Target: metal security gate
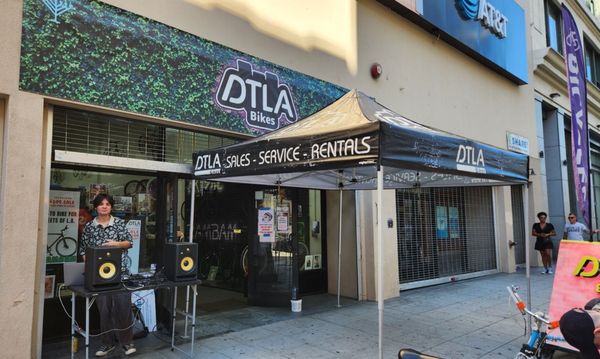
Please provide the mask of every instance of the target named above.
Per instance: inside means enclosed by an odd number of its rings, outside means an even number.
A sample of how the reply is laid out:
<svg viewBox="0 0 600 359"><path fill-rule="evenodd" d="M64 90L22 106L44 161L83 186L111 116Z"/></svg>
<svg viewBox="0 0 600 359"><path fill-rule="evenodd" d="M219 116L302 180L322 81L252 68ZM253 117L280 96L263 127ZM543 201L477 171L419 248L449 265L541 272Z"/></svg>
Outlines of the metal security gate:
<svg viewBox="0 0 600 359"><path fill-rule="evenodd" d="M513 229L513 239L515 243L515 261L517 265L525 265L525 230L523 200L523 195L522 186L515 185L511 187L511 201L512 207Z"/></svg>
<svg viewBox="0 0 600 359"><path fill-rule="evenodd" d="M400 189L396 191L399 270L400 284L410 283L452 277L458 275L496 269L496 258L491 187L456 187L454 188L424 188Z"/></svg>

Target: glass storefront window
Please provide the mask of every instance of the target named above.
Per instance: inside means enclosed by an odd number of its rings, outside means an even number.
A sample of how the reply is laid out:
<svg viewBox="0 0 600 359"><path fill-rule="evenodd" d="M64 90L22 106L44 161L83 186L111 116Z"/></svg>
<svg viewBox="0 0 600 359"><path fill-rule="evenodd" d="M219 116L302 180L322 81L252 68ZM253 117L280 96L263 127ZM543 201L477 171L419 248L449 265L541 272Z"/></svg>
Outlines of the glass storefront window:
<svg viewBox="0 0 600 359"><path fill-rule="evenodd" d="M309 190L308 193L309 200L308 217L308 223L298 222L304 224L298 228L300 233L301 228L305 231L308 229L307 233L303 235L299 234L299 238L308 238L308 251L309 259L312 260L312 265L301 269L306 270L315 270L322 269L323 262L322 253L321 206L321 192L317 190Z"/></svg>
<svg viewBox="0 0 600 359"><path fill-rule="evenodd" d="M79 241L83 228L87 222L93 219L96 214L92 204L93 198L100 193L106 193L112 196L115 202L113 208L112 215L123 219L128 222L128 227L135 241L133 248L128 251L128 255L131 261L130 270L134 273L142 269L148 269L151 263L155 263L156 251L153 249L157 246L156 233L156 206L158 187L157 177L76 169L70 169L52 168L51 173L49 227L62 226L63 221L68 228L68 221L73 221L74 225L70 233ZM52 204L57 202L59 198L78 199L77 213L69 218L62 218L59 211L52 211ZM51 248L48 251L47 263L61 263L67 261L75 261L75 257L71 255L66 257ZM49 234L48 239L48 244L52 244L53 236ZM55 232L62 228L49 228L49 232ZM76 224L77 230L73 231Z"/></svg>

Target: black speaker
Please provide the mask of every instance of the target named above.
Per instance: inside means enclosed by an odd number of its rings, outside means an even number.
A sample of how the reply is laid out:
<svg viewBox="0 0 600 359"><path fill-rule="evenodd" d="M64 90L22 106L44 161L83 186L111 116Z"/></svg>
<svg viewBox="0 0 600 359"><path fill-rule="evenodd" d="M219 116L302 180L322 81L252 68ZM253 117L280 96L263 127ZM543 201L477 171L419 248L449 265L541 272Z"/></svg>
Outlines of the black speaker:
<svg viewBox="0 0 600 359"><path fill-rule="evenodd" d="M176 243L166 243L164 249L164 268L166 277L171 281L185 281L197 279L198 257L198 247L197 243L190 243L178 242Z"/></svg>
<svg viewBox="0 0 600 359"><path fill-rule="evenodd" d="M123 249L111 247L88 247L85 252L85 288L91 291L101 291L121 288L121 269Z"/></svg>

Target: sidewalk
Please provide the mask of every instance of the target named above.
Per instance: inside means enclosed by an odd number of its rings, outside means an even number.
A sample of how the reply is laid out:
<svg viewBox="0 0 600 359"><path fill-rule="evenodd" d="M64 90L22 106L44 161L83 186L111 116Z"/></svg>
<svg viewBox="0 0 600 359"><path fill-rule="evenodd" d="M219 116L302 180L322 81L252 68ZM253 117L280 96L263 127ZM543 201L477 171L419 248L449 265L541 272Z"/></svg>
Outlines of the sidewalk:
<svg viewBox="0 0 600 359"><path fill-rule="evenodd" d="M400 297L386 301L384 319L384 358L396 358L399 348L408 347L445 358L513 358L525 340L523 319L511 302L505 288L508 284L521 286L521 297L526 298L526 278L523 271L515 274L500 274L425 288L402 292ZM222 316L222 334L211 336L206 334L206 327L218 325L219 317L199 317L197 324L199 333L194 350L194 357L212 359L245 358L249 359L290 358L362 358L376 358L378 351L377 303L371 302L358 302L344 299L342 308L335 308L335 296L316 296L321 298L305 298L304 311L299 314L290 313L289 310L253 307L240 309L238 313L228 313ZM152 335L135 341L139 350L135 357L160 359L185 357L182 353L169 351L168 338ZM547 311L551 292L553 275L541 275L535 267L532 271L532 295L533 309ZM232 319L238 316L264 316L264 325L246 329L237 327ZM555 359L578 358L572 354L556 353ZM112 354L111 358L121 357L121 352ZM189 351L189 345L182 341L183 348ZM76 357L83 357L81 350Z"/></svg>

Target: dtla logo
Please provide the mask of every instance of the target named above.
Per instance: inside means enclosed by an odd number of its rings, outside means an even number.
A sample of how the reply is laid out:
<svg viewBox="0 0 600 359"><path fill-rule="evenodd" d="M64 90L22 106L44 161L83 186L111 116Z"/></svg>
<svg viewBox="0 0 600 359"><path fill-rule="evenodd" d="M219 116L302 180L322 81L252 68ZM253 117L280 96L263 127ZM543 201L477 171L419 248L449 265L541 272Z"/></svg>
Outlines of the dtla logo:
<svg viewBox="0 0 600 359"><path fill-rule="evenodd" d="M243 111L246 123L251 127L266 130L275 130L279 128L282 120L293 122L297 121L297 113L292 98L290 89L287 85L280 82L277 75L267 71L263 73L253 70L251 63L238 59L236 67L228 67L223 73L216 95L216 103L224 108Z"/></svg>
<svg viewBox="0 0 600 359"><path fill-rule="evenodd" d="M505 38L507 35L507 27L508 19L498 10L486 0L455 0L457 1L456 5L462 17L468 20L479 20L482 24L485 27L500 38Z"/></svg>
<svg viewBox="0 0 600 359"><path fill-rule="evenodd" d="M486 173L485 165L485 161L483 151L472 146L464 145L460 145L457 152L456 163L456 167L458 170L475 173Z"/></svg>

